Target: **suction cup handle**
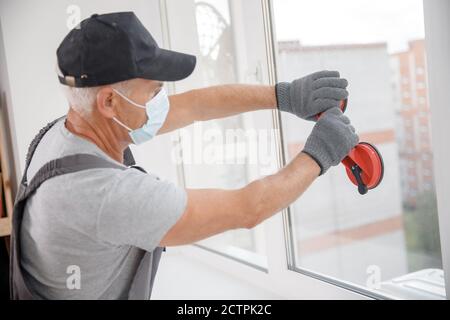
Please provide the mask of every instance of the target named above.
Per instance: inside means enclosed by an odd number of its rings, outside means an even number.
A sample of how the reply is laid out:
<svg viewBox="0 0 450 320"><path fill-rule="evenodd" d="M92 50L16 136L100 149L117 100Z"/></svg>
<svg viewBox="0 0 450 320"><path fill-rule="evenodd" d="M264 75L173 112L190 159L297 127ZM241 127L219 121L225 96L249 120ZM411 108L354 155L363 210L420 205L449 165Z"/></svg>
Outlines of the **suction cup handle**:
<svg viewBox="0 0 450 320"><path fill-rule="evenodd" d="M383 158L375 146L367 142L361 142L351 150L347 156L342 161L342 163L346 169L347 175L351 182L358 187L358 190L361 195L366 194L370 190L376 188L382 181L384 174L384 169Z"/></svg>
<svg viewBox="0 0 450 320"><path fill-rule="evenodd" d="M361 174L361 169L358 165L354 165L351 167L351 171L356 180L358 188L358 192L362 195L366 194L368 192L368 188L366 184L362 181Z"/></svg>

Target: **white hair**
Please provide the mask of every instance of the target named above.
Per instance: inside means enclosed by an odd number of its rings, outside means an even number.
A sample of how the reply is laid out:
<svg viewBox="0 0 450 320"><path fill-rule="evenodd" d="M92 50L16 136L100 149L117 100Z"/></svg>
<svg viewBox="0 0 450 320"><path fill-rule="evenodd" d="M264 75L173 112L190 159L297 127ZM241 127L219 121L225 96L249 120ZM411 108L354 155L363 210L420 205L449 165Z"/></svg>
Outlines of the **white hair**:
<svg viewBox="0 0 450 320"><path fill-rule="evenodd" d="M87 116L91 113L96 103L97 95L100 89L104 88L109 86L115 89L121 93L127 96L131 90L132 86L132 80L126 80L109 85L92 87L73 87L62 85L64 93L71 108L72 108L76 111L82 115Z"/></svg>

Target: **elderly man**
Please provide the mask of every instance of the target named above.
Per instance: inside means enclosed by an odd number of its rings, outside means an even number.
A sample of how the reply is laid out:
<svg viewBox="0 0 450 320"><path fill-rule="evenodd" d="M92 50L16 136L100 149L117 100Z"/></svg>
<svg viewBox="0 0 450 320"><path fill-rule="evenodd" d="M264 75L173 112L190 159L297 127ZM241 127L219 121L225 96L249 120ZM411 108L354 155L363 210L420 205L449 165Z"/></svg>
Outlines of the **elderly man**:
<svg viewBox="0 0 450 320"><path fill-rule="evenodd" d="M287 83L280 83L275 86L239 85L226 85L194 90L168 97L163 88L163 81L174 81L189 77L195 66L195 56L161 49L132 12L92 15L66 36L57 51L60 81L64 85L70 108L68 114L43 130L30 149L20 193L16 202L13 226L12 265L12 298L75 299L116 299L149 298L162 247L189 244L235 228L252 228L296 200L318 176L324 174L332 166L337 165L359 141L349 120L338 108L340 101L347 98L347 81L334 71L321 71ZM316 123L302 151L283 170L236 190L205 189L199 190L186 190L150 174L128 167L124 158L131 143L140 144L160 134L186 126L194 122L220 118L254 110L275 108L292 113L303 119L314 121L318 113L324 114Z"/></svg>

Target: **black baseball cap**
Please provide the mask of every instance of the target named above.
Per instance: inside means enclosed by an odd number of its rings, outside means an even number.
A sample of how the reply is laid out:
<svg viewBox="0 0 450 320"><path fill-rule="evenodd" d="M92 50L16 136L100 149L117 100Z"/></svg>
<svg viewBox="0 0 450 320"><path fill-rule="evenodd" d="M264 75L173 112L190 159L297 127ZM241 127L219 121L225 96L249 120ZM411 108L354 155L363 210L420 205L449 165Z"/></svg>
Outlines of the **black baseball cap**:
<svg viewBox="0 0 450 320"><path fill-rule="evenodd" d="M188 77L194 70L196 63L196 56L160 48L149 32L142 24L133 12L117 12L105 14L94 14L81 22L79 26L71 30L57 49L57 61L60 73L59 80L62 84L75 87L90 87L110 84L135 78L164 81L176 81Z"/></svg>

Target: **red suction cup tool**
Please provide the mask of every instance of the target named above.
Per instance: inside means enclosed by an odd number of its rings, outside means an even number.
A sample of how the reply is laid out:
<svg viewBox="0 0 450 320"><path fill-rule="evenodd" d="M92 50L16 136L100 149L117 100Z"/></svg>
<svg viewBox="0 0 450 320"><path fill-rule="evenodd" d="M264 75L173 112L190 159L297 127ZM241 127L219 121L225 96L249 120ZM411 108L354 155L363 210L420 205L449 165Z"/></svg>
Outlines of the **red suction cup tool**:
<svg viewBox="0 0 450 320"><path fill-rule="evenodd" d="M346 169L347 175L353 184L357 185L359 194L366 194L368 190L373 189L381 183L384 173L384 166L382 156L374 145L366 142L360 142L356 147L352 149L348 155L344 158L342 162ZM347 99L340 102L340 107L343 113L346 111L347 105ZM319 114L316 119L320 118L321 114Z"/></svg>
<svg viewBox="0 0 450 320"><path fill-rule="evenodd" d="M384 166L382 156L374 145L366 142L361 142L344 158L342 162L346 169L347 175L354 185L355 184L358 188L358 192L361 194L366 194L368 190L373 189L379 185L383 178L384 172Z"/></svg>

